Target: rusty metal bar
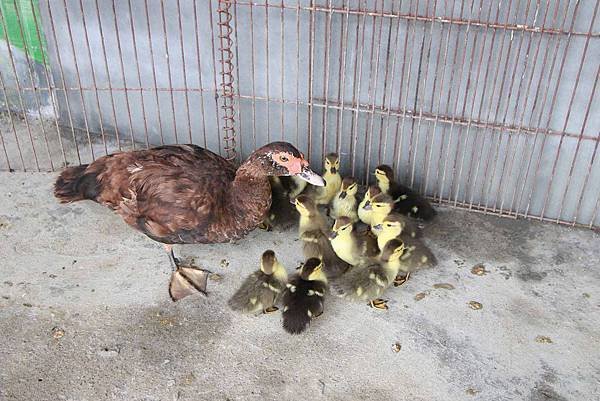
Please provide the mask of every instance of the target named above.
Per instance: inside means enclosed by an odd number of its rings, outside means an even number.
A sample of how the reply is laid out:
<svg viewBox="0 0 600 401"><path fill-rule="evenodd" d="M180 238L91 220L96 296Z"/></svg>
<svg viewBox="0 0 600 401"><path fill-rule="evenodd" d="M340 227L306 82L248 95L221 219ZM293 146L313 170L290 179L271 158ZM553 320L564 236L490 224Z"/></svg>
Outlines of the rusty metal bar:
<svg viewBox="0 0 600 401"><path fill-rule="evenodd" d="M234 161L237 157L235 137L235 120L233 78L233 53L231 49L233 42L231 38L232 29L230 24L232 17L230 11L231 3L227 0L219 0L218 6L220 50L221 80L221 92L223 116L223 132L224 148L227 160Z"/></svg>
<svg viewBox="0 0 600 401"><path fill-rule="evenodd" d="M219 73L217 70L217 59L215 41L216 37L220 39L221 33L220 31L221 27L219 24L219 32L215 32L214 24L212 16L213 12L212 0L208 0L208 9L210 13L209 23L211 31L211 46L213 66L214 71L213 78L213 83L215 90L215 120L218 136L217 134L218 142L218 151L219 155L222 155L221 134L221 127L219 123L219 93L217 81L217 74L225 72L222 66ZM221 18L220 5L222 1L225 2L228 0L217 0L217 6L216 13L218 14L219 22L221 22ZM222 74L220 81L222 85L224 79ZM230 7L230 3L226 3L226 7ZM223 135L228 136L225 132Z"/></svg>
<svg viewBox="0 0 600 401"><path fill-rule="evenodd" d="M438 22L447 24L462 25L469 25L476 27L500 28L510 31L527 31L541 34L560 35L587 36L588 34L584 32L570 31L565 31L551 28L541 29L540 27L517 24L493 24L483 21L473 20L455 19L451 17L446 17L426 16L415 14L390 13L364 10L359 9L351 9L347 11L345 9L334 7L330 8L322 6L314 6L312 1L310 6L299 6L300 9L312 12L339 13L346 13L363 16L369 16L411 20L433 23ZM258 7L281 8L280 4L260 3L239 0L235 0L241 5L250 5ZM593 37L600 37L600 32L595 32L590 35ZM282 6L285 8L292 8L289 6Z"/></svg>

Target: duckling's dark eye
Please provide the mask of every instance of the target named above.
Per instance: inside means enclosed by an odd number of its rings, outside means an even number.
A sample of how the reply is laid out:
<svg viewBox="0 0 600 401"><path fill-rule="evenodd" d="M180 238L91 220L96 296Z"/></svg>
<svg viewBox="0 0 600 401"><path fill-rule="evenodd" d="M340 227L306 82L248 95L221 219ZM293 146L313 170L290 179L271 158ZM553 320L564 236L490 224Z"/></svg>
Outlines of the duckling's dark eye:
<svg viewBox="0 0 600 401"><path fill-rule="evenodd" d="M284 162L288 162L290 160L285 156L280 156L280 161Z"/></svg>
<svg viewBox="0 0 600 401"><path fill-rule="evenodd" d="M392 224L386 224L387 227L392 227Z"/></svg>

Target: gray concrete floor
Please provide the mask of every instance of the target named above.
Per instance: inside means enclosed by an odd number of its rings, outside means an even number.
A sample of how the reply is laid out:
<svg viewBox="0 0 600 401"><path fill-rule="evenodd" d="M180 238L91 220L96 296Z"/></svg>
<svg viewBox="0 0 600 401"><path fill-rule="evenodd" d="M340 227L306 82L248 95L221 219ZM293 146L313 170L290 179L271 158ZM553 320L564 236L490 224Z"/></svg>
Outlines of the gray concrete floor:
<svg viewBox="0 0 600 401"><path fill-rule="evenodd" d="M112 212L91 202L57 205L51 193L55 173L2 173L0 181L0 400L256 400L291 399L374 400L591 400L600 393L600 236L592 231L442 209L436 222L427 228L426 239L440 261L438 268L418 272L403 286L389 291L390 311L382 312L334 298L327 299L326 311L303 336L291 336L282 331L279 314L256 317L239 316L228 309L226 301L247 274L256 269L259 256L267 247L275 250L290 272L302 259L295 232L269 233L255 231L237 244L178 247L178 252L223 275L221 281L210 281L210 298L190 297L174 305L167 296L170 267L160 245L130 229ZM488 273L478 276L470 271L480 263ZM471 309L469 301L481 302L482 310Z"/></svg>

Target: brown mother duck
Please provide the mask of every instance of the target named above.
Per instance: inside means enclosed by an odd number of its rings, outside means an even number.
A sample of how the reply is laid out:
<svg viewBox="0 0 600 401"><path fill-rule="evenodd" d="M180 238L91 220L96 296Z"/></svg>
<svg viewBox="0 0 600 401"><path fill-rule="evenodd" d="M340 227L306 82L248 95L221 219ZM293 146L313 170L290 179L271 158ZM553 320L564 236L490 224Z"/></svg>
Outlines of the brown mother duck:
<svg viewBox="0 0 600 401"><path fill-rule="evenodd" d="M271 205L271 191L268 176L297 176L314 185L324 185L323 179L312 171L301 153L291 144L284 142L275 142L264 146L253 152L237 170L233 164L215 153L194 145L167 145L144 150L117 153L99 158L91 164L68 168L61 173L55 184L55 196L63 203L89 199L109 207L117 212L127 224L165 246L173 269L169 290L171 297L175 301L197 291L205 295L209 271L182 266L173 253L173 244L210 243L229 242L243 237L262 222Z"/></svg>

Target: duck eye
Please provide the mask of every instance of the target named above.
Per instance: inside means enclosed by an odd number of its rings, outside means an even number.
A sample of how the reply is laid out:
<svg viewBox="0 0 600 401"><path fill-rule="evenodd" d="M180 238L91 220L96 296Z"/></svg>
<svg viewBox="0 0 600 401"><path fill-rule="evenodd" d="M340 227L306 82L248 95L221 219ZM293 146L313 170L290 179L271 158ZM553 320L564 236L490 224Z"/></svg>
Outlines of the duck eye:
<svg viewBox="0 0 600 401"><path fill-rule="evenodd" d="M392 224L386 224L387 227L392 227Z"/></svg>
<svg viewBox="0 0 600 401"><path fill-rule="evenodd" d="M280 161L284 162L288 162L290 160L285 156L280 156Z"/></svg>

